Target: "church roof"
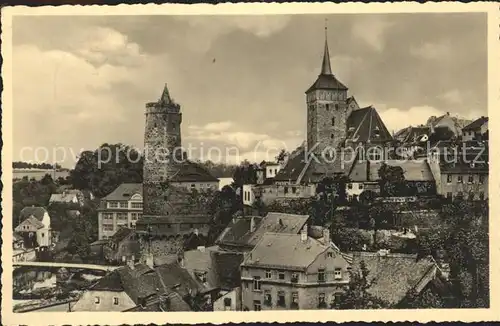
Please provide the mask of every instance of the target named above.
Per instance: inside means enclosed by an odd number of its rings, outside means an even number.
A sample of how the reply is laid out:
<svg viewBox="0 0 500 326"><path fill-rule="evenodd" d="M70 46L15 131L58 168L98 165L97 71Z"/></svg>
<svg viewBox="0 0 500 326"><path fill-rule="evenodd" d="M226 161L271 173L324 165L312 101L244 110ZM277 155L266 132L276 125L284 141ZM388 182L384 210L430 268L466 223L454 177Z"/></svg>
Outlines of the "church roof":
<svg viewBox="0 0 500 326"><path fill-rule="evenodd" d="M305 92L308 93L314 90L321 89L328 89L347 90L348 88L343 84L333 75L331 67L329 51L326 32L326 26L325 29L325 42L324 51L321 69L321 72L314 84Z"/></svg>
<svg viewBox="0 0 500 326"><path fill-rule="evenodd" d="M374 107L370 106L352 112L347 120L347 140L354 142L385 142L393 139L390 133Z"/></svg>
<svg viewBox="0 0 500 326"><path fill-rule="evenodd" d="M211 175L209 171L199 164L188 160L186 160L180 163L180 167L179 172L174 175L170 180L172 182L215 182L220 181L212 175Z"/></svg>

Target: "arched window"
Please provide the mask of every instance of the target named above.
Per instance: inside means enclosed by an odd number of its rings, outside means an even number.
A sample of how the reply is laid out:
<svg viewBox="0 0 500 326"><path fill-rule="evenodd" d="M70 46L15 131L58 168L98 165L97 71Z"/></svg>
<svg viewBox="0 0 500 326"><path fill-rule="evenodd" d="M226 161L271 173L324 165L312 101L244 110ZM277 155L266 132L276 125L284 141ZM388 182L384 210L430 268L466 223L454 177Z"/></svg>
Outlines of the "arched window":
<svg viewBox="0 0 500 326"><path fill-rule="evenodd" d="M331 119L331 125L334 126L335 124L335 119L333 116Z"/></svg>

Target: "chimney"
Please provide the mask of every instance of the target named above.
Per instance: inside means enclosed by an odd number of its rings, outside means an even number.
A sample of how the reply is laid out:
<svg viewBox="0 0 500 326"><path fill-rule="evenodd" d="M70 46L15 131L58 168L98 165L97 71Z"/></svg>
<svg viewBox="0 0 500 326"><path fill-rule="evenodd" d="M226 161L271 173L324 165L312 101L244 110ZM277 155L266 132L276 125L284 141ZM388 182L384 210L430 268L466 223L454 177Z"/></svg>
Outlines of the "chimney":
<svg viewBox="0 0 500 326"><path fill-rule="evenodd" d="M451 114L448 112L446 112L446 115L449 116Z"/></svg>
<svg viewBox="0 0 500 326"><path fill-rule="evenodd" d="M302 242L306 242L308 238L307 231L307 224L306 224L301 231L301 240Z"/></svg>
<svg viewBox="0 0 500 326"><path fill-rule="evenodd" d="M251 218L250 227L250 231L251 233L255 232L256 228L255 221L255 217L252 216Z"/></svg>
<svg viewBox="0 0 500 326"><path fill-rule="evenodd" d="M331 244L330 243L330 230L328 228L324 228L323 231L324 244L327 245Z"/></svg>

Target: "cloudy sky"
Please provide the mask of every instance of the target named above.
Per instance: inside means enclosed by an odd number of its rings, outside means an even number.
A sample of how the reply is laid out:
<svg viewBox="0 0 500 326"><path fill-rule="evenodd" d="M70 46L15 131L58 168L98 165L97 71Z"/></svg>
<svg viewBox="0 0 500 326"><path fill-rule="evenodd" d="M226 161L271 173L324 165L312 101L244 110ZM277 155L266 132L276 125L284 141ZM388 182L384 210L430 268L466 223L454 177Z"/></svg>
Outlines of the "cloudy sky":
<svg viewBox="0 0 500 326"><path fill-rule="evenodd" d="M13 21L14 160L33 160L33 152L22 148L65 148L66 156L63 165L71 167L77 154L83 149L94 149L103 143L122 143L143 147L144 103L159 99L164 83L168 83L171 94L183 107L183 146L193 146L193 156L207 158L207 147L239 148L239 155L223 153L228 161L261 160L266 151L284 147L293 149L305 139L306 118L305 91L314 81L319 71L323 51L325 18L328 18L328 37L333 73L345 84L361 105L375 105L390 131L425 122L429 116L448 112L471 119L487 113L487 73L486 14L407 14L255 16L93 16L33 16L15 17Z"/></svg>

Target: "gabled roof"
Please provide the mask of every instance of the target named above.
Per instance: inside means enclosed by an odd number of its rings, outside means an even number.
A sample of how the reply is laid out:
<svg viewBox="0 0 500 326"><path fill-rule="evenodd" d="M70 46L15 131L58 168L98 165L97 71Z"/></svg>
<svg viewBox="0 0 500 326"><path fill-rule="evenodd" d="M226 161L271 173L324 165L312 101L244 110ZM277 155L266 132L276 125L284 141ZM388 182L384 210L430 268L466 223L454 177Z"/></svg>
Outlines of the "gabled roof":
<svg viewBox="0 0 500 326"><path fill-rule="evenodd" d="M278 173L274 179L276 181L286 181L293 180L291 181L297 180L299 176L304 168L306 164L306 153L304 148L299 148L293 156L291 154L286 164Z"/></svg>
<svg viewBox="0 0 500 326"><path fill-rule="evenodd" d="M44 227L44 224L37 219L33 216L30 216L19 224L16 228L17 231L23 231L21 227L24 226L30 226L37 230Z"/></svg>
<svg viewBox="0 0 500 326"><path fill-rule="evenodd" d="M355 143L360 142L364 143L369 141L374 143L391 141L393 139L390 133L374 107L368 107L353 111L347 119L347 140Z"/></svg>
<svg viewBox="0 0 500 326"><path fill-rule="evenodd" d="M465 126L462 130L476 130L481 128L484 123L488 122L488 117L486 117L482 116L471 123Z"/></svg>
<svg viewBox="0 0 500 326"><path fill-rule="evenodd" d="M306 241L301 241L301 234L292 234L274 233L268 232L263 235L250 254L247 254L242 265L247 266L272 267L286 267L287 269L304 270L315 260L318 255L326 251L329 247L315 239L308 237Z"/></svg>
<svg viewBox="0 0 500 326"><path fill-rule="evenodd" d="M199 164L185 159L182 163L179 163L179 169L177 173L171 177L170 181L175 182L216 182L220 181L215 177L211 175L209 171Z"/></svg>
<svg viewBox="0 0 500 326"><path fill-rule="evenodd" d="M376 297L392 304L396 304L402 301L411 289L421 290L425 285L433 279L437 266L434 260L430 257L417 260L417 255L401 254L395 254L389 253L381 257L379 253L367 252L355 252L349 255L353 258L352 265L353 271L360 272L360 267L361 261L364 261L366 267L369 272L368 276L368 280L371 285L367 291Z"/></svg>
<svg viewBox="0 0 500 326"><path fill-rule="evenodd" d="M115 232L111 238L112 241L116 243L119 243L127 238L135 232L134 230L126 227L121 226L116 232Z"/></svg>
<svg viewBox="0 0 500 326"><path fill-rule="evenodd" d="M52 194L49 200L49 202L62 202L69 203L73 202L74 198L79 199L77 194L73 193L62 193L60 194Z"/></svg>
<svg viewBox="0 0 500 326"><path fill-rule="evenodd" d="M255 216L249 216L236 218L232 221L229 224L219 237L217 243L228 245L233 245L251 247L255 246L255 245L266 232L285 233L298 234L310 216L304 215L277 213L270 212L265 217ZM255 231L251 233L251 222L253 218L255 225Z"/></svg>
<svg viewBox="0 0 500 326"><path fill-rule="evenodd" d="M133 195L135 194L139 194L142 196L143 191L142 187L142 183L123 183L120 185L112 192L105 197L104 200L116 201L120 201L121 200L126 201L130 200Z"/></svg>
<svg viewBox="0 0 500 326"><path fill-rule="evenodd" d="M33 207L26 207L22 209L19 216L19 220L24 220L31 216L34 216L37 220L41 221L42 220L45 213L47 213L47 210L43 207L35 206L31 206Z"/></svg>

